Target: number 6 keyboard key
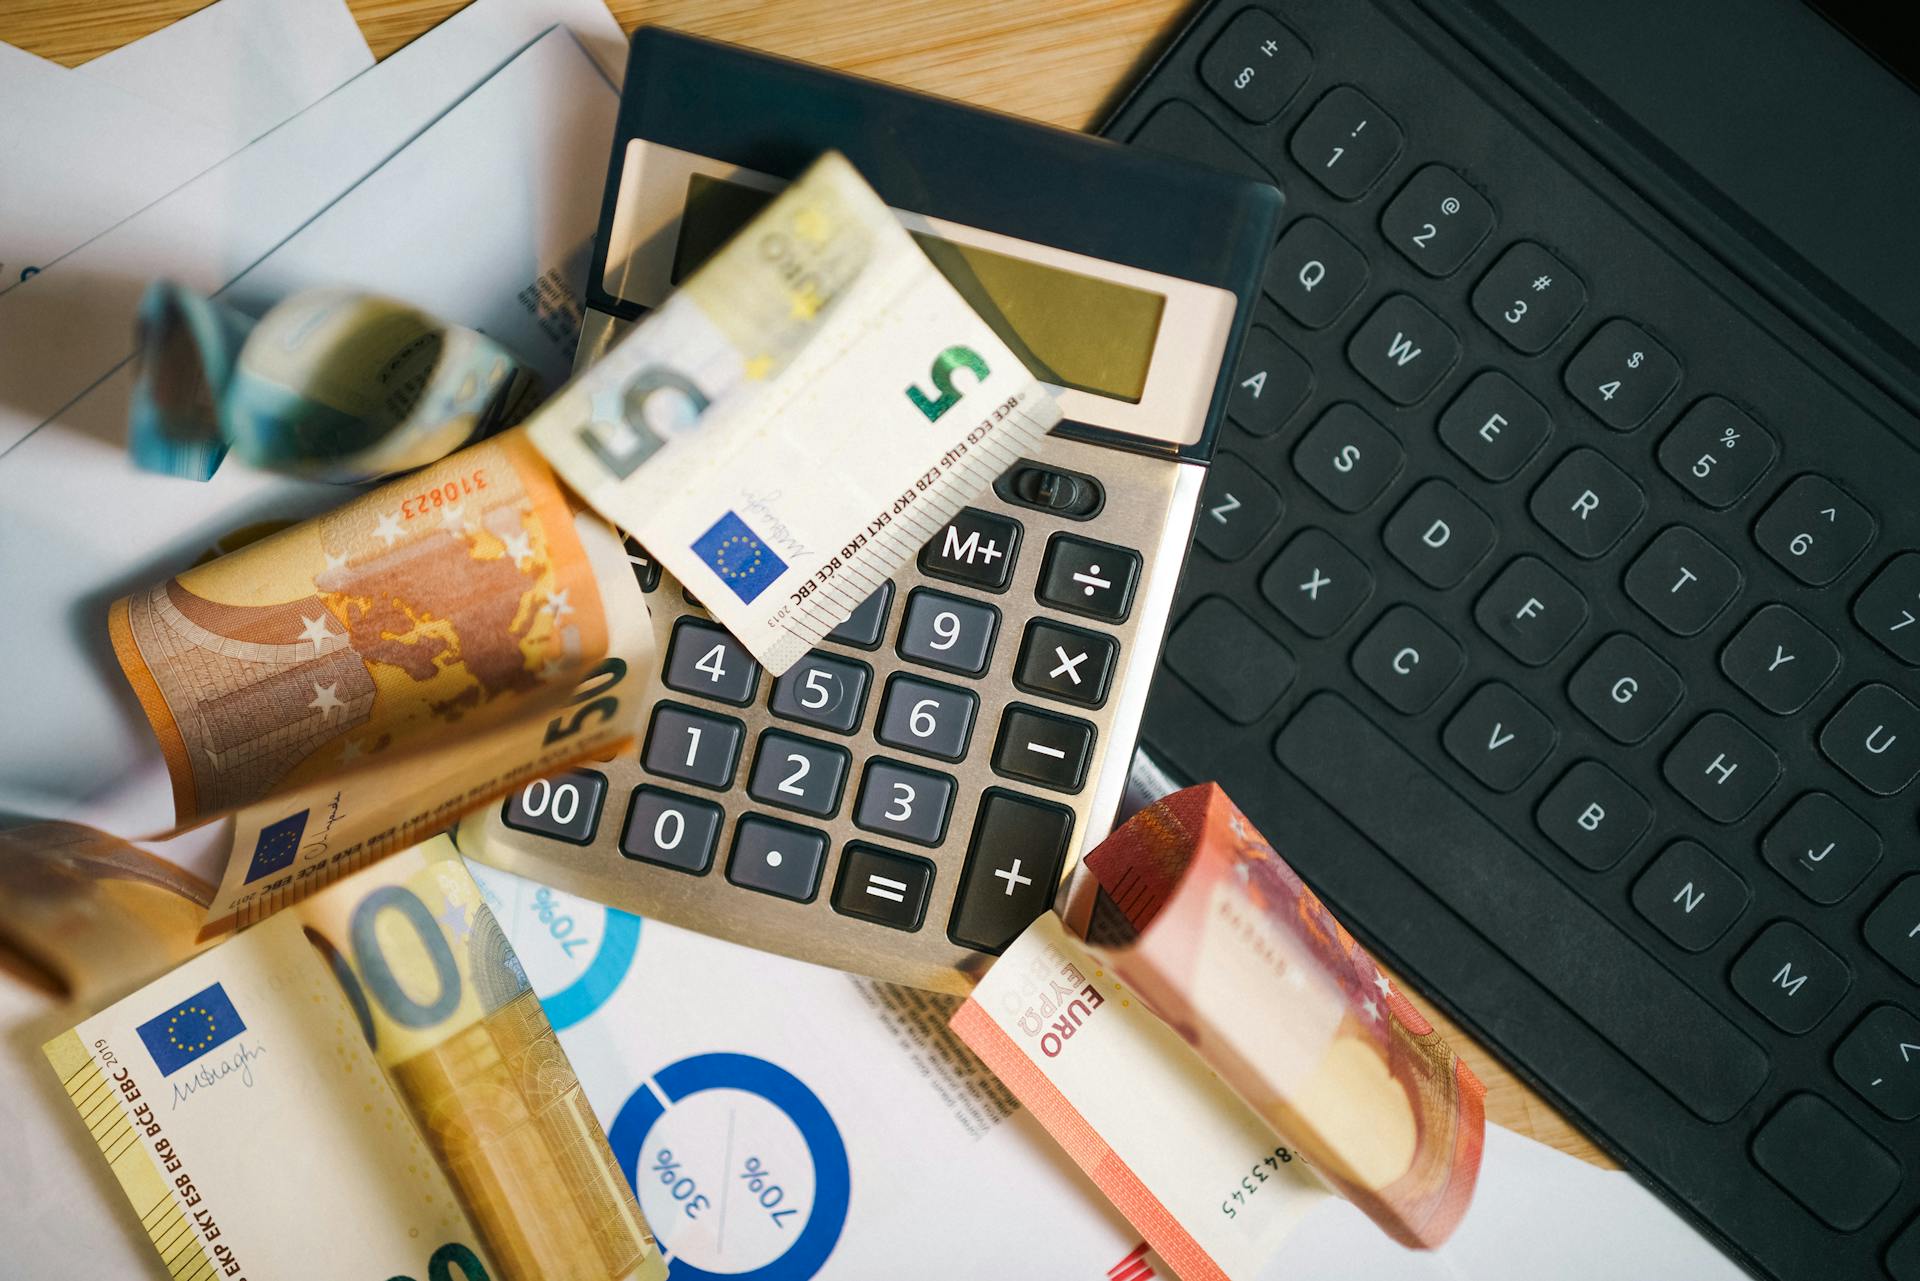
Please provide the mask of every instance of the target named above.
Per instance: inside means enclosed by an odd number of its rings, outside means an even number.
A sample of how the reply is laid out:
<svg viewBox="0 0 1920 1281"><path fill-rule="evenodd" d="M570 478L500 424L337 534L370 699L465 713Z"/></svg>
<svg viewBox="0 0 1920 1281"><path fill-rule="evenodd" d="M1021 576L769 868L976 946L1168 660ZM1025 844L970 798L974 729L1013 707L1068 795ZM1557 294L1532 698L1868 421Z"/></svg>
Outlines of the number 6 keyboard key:
<svg viewBox="0 0 1920 1281"><path fill-rule="evenodd" d="M964 689L897 673L888 682L874 735L882 742L902 749L957 762L965 756L978 703L976 695Z"/></svg>

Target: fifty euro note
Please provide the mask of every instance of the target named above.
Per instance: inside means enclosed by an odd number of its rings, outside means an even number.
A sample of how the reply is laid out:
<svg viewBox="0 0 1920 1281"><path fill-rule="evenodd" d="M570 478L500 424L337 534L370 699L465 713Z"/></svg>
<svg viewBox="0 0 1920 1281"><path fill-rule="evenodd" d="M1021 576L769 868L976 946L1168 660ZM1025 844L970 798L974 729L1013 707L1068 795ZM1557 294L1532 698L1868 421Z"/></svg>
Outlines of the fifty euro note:
<svg viewBox="0 0 1920 1281"><path fill-rule="evenodd" d="M445 837L394 855L217 946L46 1044L45 1053L171 1277L394 1281L662 1281L667 1271L633 1195L510 945Z"/></svg>
<svg viewBox="0 0 1920 1281"><path fill-rule="evenodd" d="M830 151L819 159L636 329L528 420L529 436L569 485L610 522L628 531L773 673L781 673L850 613L964 505L1040 440L1061 414L1050 395L938 270L844 157Z"/></svg>

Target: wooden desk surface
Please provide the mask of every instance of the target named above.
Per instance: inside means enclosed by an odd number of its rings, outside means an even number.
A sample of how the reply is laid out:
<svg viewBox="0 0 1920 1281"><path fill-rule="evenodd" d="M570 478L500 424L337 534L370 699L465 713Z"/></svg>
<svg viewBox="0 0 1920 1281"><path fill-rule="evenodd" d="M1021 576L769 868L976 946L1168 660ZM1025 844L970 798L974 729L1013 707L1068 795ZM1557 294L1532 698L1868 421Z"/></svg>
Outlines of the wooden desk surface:
<svg viewBox="0 0 1920 1281"><path fill-rule="evenodd" d="M644 21L723 39L1070 127L1086 127L1099 119L1116 94L1132 81L1186 12L1188 0L860 0L611 0L609 7L627 30ZM199 9L207 0L0 0L0 39L69 66L84 62ZM1465 1034L1416 995L1415 1000L1460 1050L1487 1086L1489 1119L1601 1166L1613 1164L1597 1147ZM467 0L348 0L376 57L384 57L464 6Z"/></svg>

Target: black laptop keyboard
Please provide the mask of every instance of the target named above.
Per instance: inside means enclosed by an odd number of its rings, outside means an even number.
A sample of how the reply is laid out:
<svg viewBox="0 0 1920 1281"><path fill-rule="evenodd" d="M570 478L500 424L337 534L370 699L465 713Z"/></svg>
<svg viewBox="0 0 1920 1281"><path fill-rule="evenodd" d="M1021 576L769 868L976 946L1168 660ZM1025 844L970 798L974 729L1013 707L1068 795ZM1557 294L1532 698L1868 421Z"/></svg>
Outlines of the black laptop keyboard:
<svg viewBox="0 0 1920 1281"><path fill-rule="evenodd" d="M1914 781L1920 770L1920 463L1911 446L1824 371L1838 368L1409 6L1322 2L1208 5L1108 126L1110 135L1277 182L1289 204L1237 380L1142 740L1176 775L1219 779L1352 926L1759 1272L1776 1277L1920 1277L1920 883Z"/></svg>

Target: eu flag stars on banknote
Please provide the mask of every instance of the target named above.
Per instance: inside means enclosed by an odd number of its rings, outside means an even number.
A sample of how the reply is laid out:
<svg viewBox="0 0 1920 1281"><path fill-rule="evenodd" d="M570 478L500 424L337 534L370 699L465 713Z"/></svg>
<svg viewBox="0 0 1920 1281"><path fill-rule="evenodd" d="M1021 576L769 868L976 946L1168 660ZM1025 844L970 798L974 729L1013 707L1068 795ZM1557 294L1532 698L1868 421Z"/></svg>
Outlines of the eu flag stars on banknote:
<svg viewBox="0 0 1920 1281"><path fill-rule="evenodd" d="M729 511L692 544L692 549L744 603L751 603L787 568L786 563L765 544L734 511Z"/></svg>
<svg viewBox="0 0 1920 1281"><path fill-rule="evenodd" d="M222 985L217 981L139 1026L135 1029L163 1075L169 1076L244 1032L247 1028Z"/></svg>

